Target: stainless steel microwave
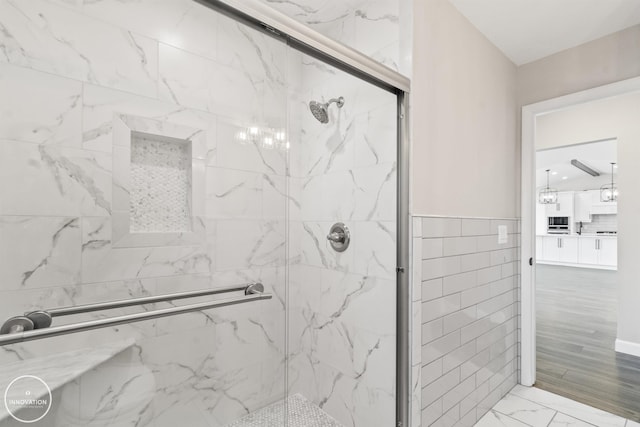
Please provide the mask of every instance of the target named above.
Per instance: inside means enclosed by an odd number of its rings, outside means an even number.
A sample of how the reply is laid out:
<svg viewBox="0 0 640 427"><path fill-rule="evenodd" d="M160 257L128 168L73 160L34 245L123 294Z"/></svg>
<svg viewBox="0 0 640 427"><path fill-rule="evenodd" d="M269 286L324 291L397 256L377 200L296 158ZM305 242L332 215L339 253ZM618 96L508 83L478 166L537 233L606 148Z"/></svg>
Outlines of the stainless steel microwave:
<svg viewBox="0 0 640 427"><path fill-rule="evenodd" d="M569 217L548 217L548 225L551 226L568 226L569 224Z"/></svg>
<svg viewBox="0 0 640 427"><path fill-rule="evenodd" d="M569 217L548 217L548 227L547 232L550 234L569 234Z"/></svg>

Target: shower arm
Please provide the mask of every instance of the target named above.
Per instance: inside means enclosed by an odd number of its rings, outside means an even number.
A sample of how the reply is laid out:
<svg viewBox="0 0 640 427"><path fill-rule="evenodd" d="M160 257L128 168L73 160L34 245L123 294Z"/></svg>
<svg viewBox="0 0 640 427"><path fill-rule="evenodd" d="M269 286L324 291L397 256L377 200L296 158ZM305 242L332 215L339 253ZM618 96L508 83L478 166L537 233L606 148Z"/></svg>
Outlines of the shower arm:
<svg viewBox="0 0 640 427"><path fill-rule="evenodd" d="M333 98L329 100L326 102L326 106L328 106L333 103L336 103L339 108L341 108L344 104L344 97L340 96L342 97L337 98Z"/></svg>

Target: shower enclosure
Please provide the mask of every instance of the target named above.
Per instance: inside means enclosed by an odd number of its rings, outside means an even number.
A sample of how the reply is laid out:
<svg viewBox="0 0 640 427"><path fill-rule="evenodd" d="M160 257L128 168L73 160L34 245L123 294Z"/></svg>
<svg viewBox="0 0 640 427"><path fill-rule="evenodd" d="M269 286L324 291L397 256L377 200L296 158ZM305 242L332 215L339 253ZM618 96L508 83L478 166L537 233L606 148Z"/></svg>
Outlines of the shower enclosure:
<svg viewBox="0 0 640 427"><path fill-rule="evenodd" d="M0 426L77 426L356 426L408 426L408 278L407 145L404 109L408 80L255 1L210 0L136 1L1 0L0 5L0 319Z"/></svg>

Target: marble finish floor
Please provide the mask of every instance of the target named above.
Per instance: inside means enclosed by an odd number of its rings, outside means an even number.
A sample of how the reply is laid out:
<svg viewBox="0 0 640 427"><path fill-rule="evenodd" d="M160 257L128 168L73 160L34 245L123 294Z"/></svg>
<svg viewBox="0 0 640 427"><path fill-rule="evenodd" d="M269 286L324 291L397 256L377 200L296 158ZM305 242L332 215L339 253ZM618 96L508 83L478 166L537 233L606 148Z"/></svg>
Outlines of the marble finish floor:
<svg viewBox="0 0 640 427"><path fill-rule="evenodd" d="M288 415L287 426L296 427L344 427L320 408L320 407L309 401L300 394L295 394L286 399L254 412L228 425L227 427L282 427L285 423L285 413Z"/></svg>
<svg viewBox="0 0 640 427"><path fill-rule="evenodd" d="M593 427L640 427L640 423L625 419L621 417L543 390L533 387L526 387L518 385L474 425L478 427Z"/></svg>

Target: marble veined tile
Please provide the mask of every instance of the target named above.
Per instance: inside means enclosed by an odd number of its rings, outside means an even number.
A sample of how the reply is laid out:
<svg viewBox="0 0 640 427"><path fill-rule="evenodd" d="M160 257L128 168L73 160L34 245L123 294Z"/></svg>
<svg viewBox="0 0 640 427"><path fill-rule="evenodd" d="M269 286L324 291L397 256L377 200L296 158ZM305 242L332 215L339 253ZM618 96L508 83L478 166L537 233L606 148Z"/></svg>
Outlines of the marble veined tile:
<svg viewBox="0 0 640 427"><path fill-rule="evenodd" d="M212 262L205 247L201 246L150 247L146 248L114 248L111 241L112 235L112 226L110 218L87 217L82 219L82 282L99 282L121 280L210 273Z"/></svg>
<svg viewBox="0 0 640 427"><path fill-rule="evenodd" d="M2 216L0 220L0 281L3 290L15 290L33 287L41 287L77 284L80 279L80 264L81 236L79 219L74 217L39 217L17 216Z"/></svg>
<svg viewBox="0 0 640 427"><path fill-rule="evenodd" d="M523 422L534 427L546 427L554 416L557 411L508 393L503 399L494 406L494 410Z"/></svg>
<svg viewBox="0 0 640 427"><path fill-rule="evenodd" d="M329 270L336 270L345 273L352 271L354 263L354 252L349 250L342 252L337 252L332 249L326 238L327 234L334 222L308 222L294 222L290 223L292 245L295 245L293 251L298 258L299 262L308 265L323 268Z"/></svg>
<svg viewBox="0 0 640 427"><path fill-rule="evenodd" d="M161 43L160 47L159 74L159 96L162 100L184 106L228 117L247 120L253 117L259 117L263 107L264 80L236 69Z"/></svg>
<svg viewBox="0 0 640 427"><path fill-rule="evenodd" d="M528 425L515 419L501 413L491 410L481 418L475 425L475 427L527 427Z"/></svg>
<svg viewBox="0 0 640 427"><path fill-rule="evenodd" d="M329 123L323 124L317 121L310 113L304 116L303 123L304 137L301 141L301 158L302 176L312 176L325 174L338 171L348 171L354 167L354 156L356 140L356 121L352 114L348 114L350 108L346 105L340 110L333 103L328 112L329 116ZM319 102L326 102L334 95L321 96L310 98ZM306 104L303 108L307 109Z"/></svg>
<svg viewBox="0 0 640 427"><path fill-rule="evenodd" d="M104 23L63 7L40 0L24 1L4 0L0 4L0 24L4 30L0 34L0 61L5 62L105 86L153 97L157 95L158 45L156 41Z"/></svg>
<svg viewBox="0 0 640 427"><path fill-rule="evenodd" d="M288 83L285 76L288 57L288 50L286 44L263 33L255 30L224 15L220 15L218 19L218 62L228 65L245 73L251 74L259 79L284 89L284 85Z"/></svg>
<svg viewBox="0 0 640 427"><path fill-rule="evenodd" d="M397 176L396 163L387 163L371 167L355 169L353 172L358 191L356 193L356 207L354 219L359 220L368 220L395 221L396 217L396 200L397 196L396 185Z"/></svg>
<svg viewBox="0 0 640 427"><path fill-rule="evenodd" d="M396 224L392 222L372 221L364 221L360 222L355 222L352 231L352 239L353 249L357 256L355 255L354 272L368 276L373 276L388 279L395 279L396 275Z"/></svg>
<svg viewBox="0 0 640 427"><path fill-rule="evenodd" d="M369 0L362 3L356 8L354 20L355 24L355 42L353 47L369 55L377 51L382 47L388 45L390 40L399 40L399 28L400 24L399 13L399 2L392 2L385 0ZM394 60L398 62L398 53L396 52Z"/></svg>
<svg viewBox="0 0 640 427"><path fill-rule="evenodd" d="M261 174L230 169L207 167L207 216L214 218L250 218L257 219L261 217L262 211L262 195L263 191Z"/></svg>
<svg viewBox="0 0 640 427"><path fill-rule="evenodd" d="M61 145L80 148L81 138L81 103L82 86L80 82L21 67L0 63L0 97L3 101L0 105L0 139L5 139L36 143Z"/></svg>
<svg viewBox="0 0 640 427"><path fill-rule="evenodd" d="M83 94L82 123L82 144L84 149L112 152L113 145L119 145L120 141L114 141L113 128L115 115L126 115L152 119L159 122L205 130L207 141L207 152L202 155L194 152L192 157L200 159L215 158L216 117L206 112L185 108L170 102L164 102L122 91L89 84L85 84Z"/></svg>
<svg viewBox="0 0 640 427"><path fill-rule="evenodd" d="M262 174L262 217L265 219L282 219L286 218L291 219L296 215L293 212L298 212L301 206L299 195L292 191L293 184L290 182L290 178L278 175Z"/></svg>
<svg viewBox="0 0 640 427"><path fill-rule="evenodd" d="M347 222L353 218L355 213L356 196L360 189L355 182L353 173L350 171L340 171L325 174L310 176L302 180L301 184L299 188L301 205L300 215L306 221L334 221Z"/></svg>
<svg viewBox="0 0 640 427"><path fill-rule="evenodd" d="M145 36L155 39L163 43L212 59L216 59L217 51L218 13L210 8L191 0L173 0L169 1L157 0L120 1L116 0L93 0L84 2L83 13Z"/></svg>
<svg viewBox="0 0 640 427"><path fill-rule="evenodd" d="M395 102L390 102L385 105L359 115L356 119L355 165L357 167L370 166L376 164L395 162L397 155L397 106Z"/></svg>
<svg viewBox="0 0 640 427"><path fill-rule="evenodd" d="M328 269L322 269L314 274L320 274L320 296L313 306L316 315L324 317L327 321L319 323L339 321L347 327L375 332L381 334L395 334L394 318L395 314L395 280L387 280L379 278L354 274L346 274L342 272Z"/></svg>
<svg viewBox="0 0 640 427"><path fill-rule="evenodd" d="M153 417L153 410L151 403L156 391L155 373L149 367L131 359L137 353L137 349L127 351L94 368L63 388L61 395L59 408L56 414L56 424L72 426L79 425L93 426L104 425L149 425Z"/></svg>
<svg viewBox="0 0 640 427"><path fill-rule="evenodd" d="M561 413L557 413L553 419L548 425L550 427L593 427L594 425L569 416L565 414Z"/></svg>
<svg viewBox="0 0 640 427"><path fill-rule="evenodd" d="M213 326L205 329L183 331L179 333L166 335L140 343L142 349L141 356L144 363L161 374L156 377L158 387L153 403L155 410L157 426L172 426L169 421L174 419L171 408L189 406L188 416L182 421L191 426L212 425L225 425L237 419L271 403L279 398L268 393L277 377L273 377L269 384L262 382L265 371L276 371L280 365L270 360L266 366L261 362L250 364L243 364L251 358L260 359L260 351L251 351L251 341L243 341L246 336L242 333L236 337L236 342L244 344L244 353L235 353L235 361L231 352L221 360L218 356L226 342L217 343L218 337L218 328ZM219 338L223 340L227 333L234 334L234 324L227 324ZM207 419L206 425L199 422ZM285 380L281 376L280 383Z"/></svg>
<svg viewBox="0 0 640 427"><path fill-rule="evenodd" d="M385 105L396 102L396 96L389 92L383 90L378 87L357 78L336 70L333 76L325 66L320 66L321 74L318 68L318 64L311 62L307 63L306 57L303 64L303 73L305 73L309 67L314 67L314 73L320 76L329 75L329 78L320 81L306 80L303 87L304 93L310 99L328 99L334 97L343 96L345 101L343 106L340 110L343 117L350 120L360 114L368 112ZM334 105L331 109L336 109Z"/></svg>
<svg viewBox="0 0 640 427"><path fill-rule="evenodd" d="M190 427L208 427L211 425L209 419L209 414L192 401L185 401L178 404L161 405L156 403L152 406L159 408L154 411L156 416L151 424L155 427L171 427L179 425L187 425Z"/></svg>
<svg viewBox="0 0 640 427"><path fill-rule="evenodd" d="M407 59L408 55L403 56L402 52L409 50L407 46L408 42L401 37L401 40L396 40L382 48L369 54L370 57L375 60L393 70L397 71L406 76L410 75L410 66L408 65L409 59Z"/></svg>
<svg viewBox="0 0 640 427"><path fill-rule="evenodd" d="M215 255L215 267L217 271L244 269L248 269L260 267L278 266L283 265L285 257L285 221L273 220L256 220L226 219L215 221L215 240L212 244Z"/></svg>
<svg viewBox="0 0 640 427"><path fill-rule="evenodd" d="M626 420L618 416L606 412L552 393L533 387L526 387L518 385L510 392L520 397L530 400L563 413L595 425L602 427L624 427Z"/></svg>
<svg viewBox="0 0 640 427"><path fill-rule="evenodd" d="M394 341L395 337L391 334L382 335L376 332L360 329L352 326L338 317L324 318L320 316L315 316L310 323L301 332L301 342L308 343L308 349L310 357L328 365L346 375L359 379L370 367L372 360L378 358L386 361L389 369L393 364L395 346Z"/></svg>
<svg viewBox="0 0 640 427"><path fill-rule="evenodd" d="M3 365L0 371L0 384L4 389L12 380L21 375L35 375L44 380L52 391L59 389L112 358L126 349L134 345L133 340L128 339L122 341L91 348L55 353ZM4 405L0 409L0 421L7 419L9 415ZM33 395L33 398L40 398L44 395Z"/></svg>
<svg viewBox="0 0 640 427"><path fill-rule="evenodd" d="M111 178L112 163L110 154L52 145L40 145L11 141L0 141L0 167L2 179L0 181L0 214L9 215L77 216L84 215L104 216L110 214L111 210L112 189Z"/></svg>
<svg viewBox="0 0 640 427"><path fill-rule="evenodd" d="M353 46L356 38L355 29L355 17L352 5L340 0L328 0L324 6L313 11L302 19L304 23L321 33L348 46Z"/></svg>
<svg viewBox="0 0 640 427"><path fill-rule="evenodd" d="M82 10L84 0L48 0L50 1L57 4L67 7L73 10L78 10L78 11Z"/></svg>
<svg viewBox="0 0 640 427"><path fill-rule="evenodd" d="M261 138L243 140L240 136L253 132L260 134L261 129L271 127L267 125L263 126L248 119L232 120L220 118L218 122L216 154L214 162L209 162L209 165L218 167L265 173L263 174L285 176L287 172L287 154L286 150L266 146Z"/></svg>
<svg viewBox="0 0 640 427"><path fill-rule="evenodd" d="M159 52L160 82L159 91L160 99L179 105L195 108L204 111L213 111L209 101L209 74L215 72L216 63L168 45L160 44Z"/></svg>
<svg viewBox="0 0 640 427"><path fill-rule="evenodd" d="M346 1L342 0L299 0L284 2L277 0L263 0L264 2L290 16L295 16L299 21L306 22L316 20L321 20L325 21L332 20L339 20L341 16L348 14L348 11L353 8L356 4L362 2L350 0Z"/></svg>
<svg viewBox="0 0 640 427"><path fill-rule="evenodd" d="M324 397L318 403L322 408L347 427L365 427L377 425L392 425L394 421L394 415L395 399L393 391L375 386L367 385L365 378L354 378L344 375L328 367L325 372L317 372L318 376L325 376L320 382ZM380 376L389 371L388 367L381 371L376 369L374 374L372 369L372 375Z"/></svg>

